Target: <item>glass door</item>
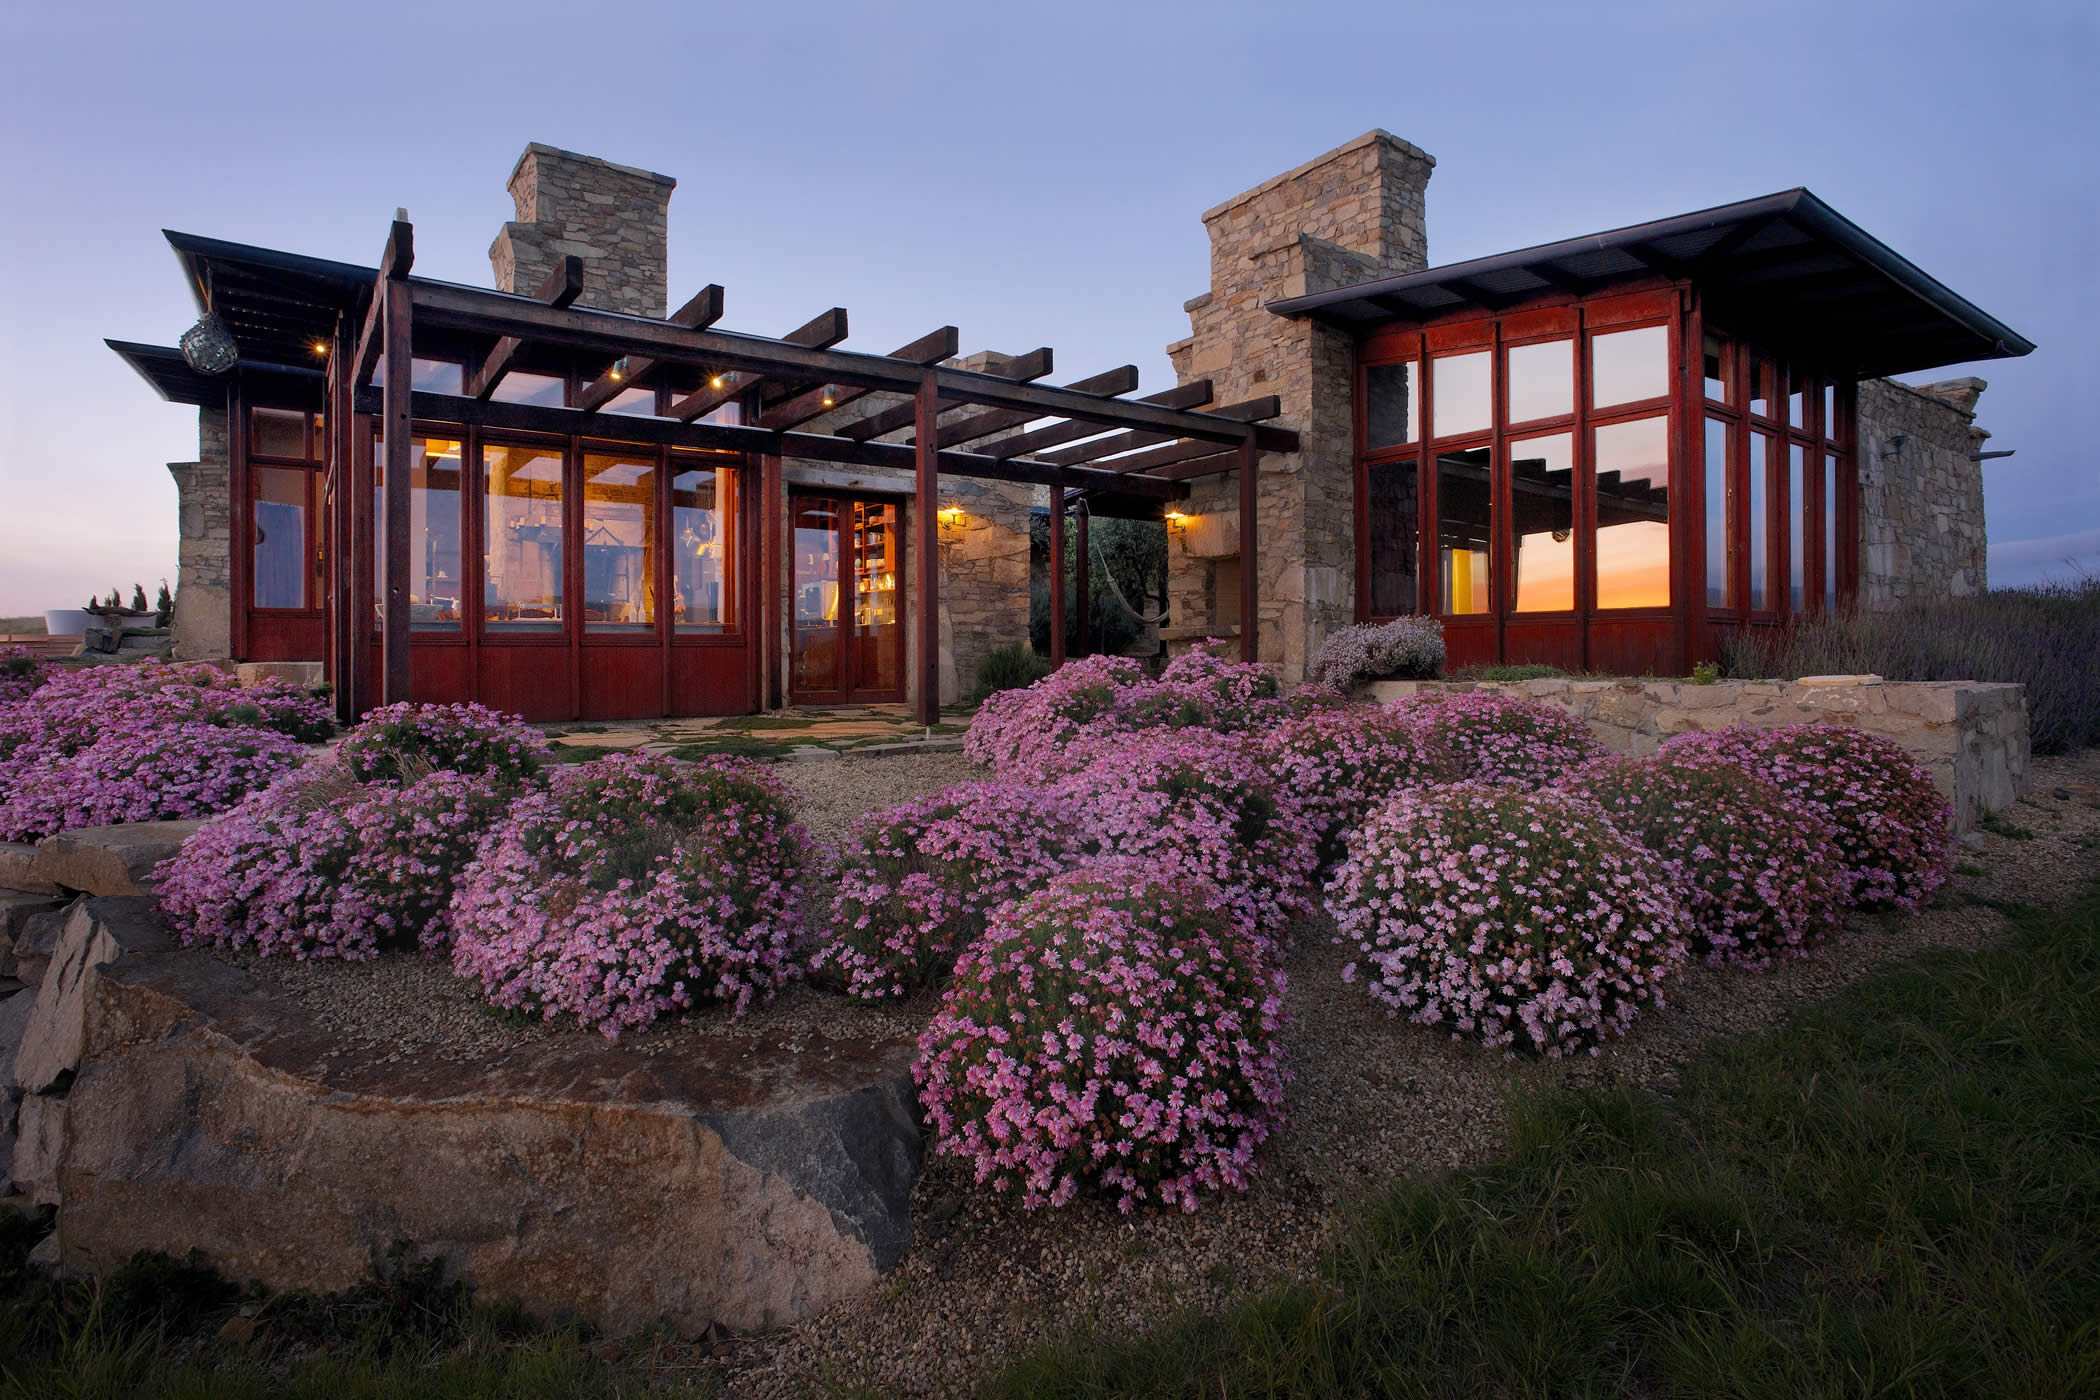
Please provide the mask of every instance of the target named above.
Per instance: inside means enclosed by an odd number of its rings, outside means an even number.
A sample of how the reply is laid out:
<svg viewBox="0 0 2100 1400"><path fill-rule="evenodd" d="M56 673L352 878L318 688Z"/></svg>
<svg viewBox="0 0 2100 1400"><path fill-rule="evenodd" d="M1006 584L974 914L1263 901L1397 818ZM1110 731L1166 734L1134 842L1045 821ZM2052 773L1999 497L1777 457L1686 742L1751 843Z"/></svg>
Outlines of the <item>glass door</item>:
<svg viewBox="0 0 2100 1400"><path fill-rule="evenodd" d="M790 509L794 556L790 676L795 703L866 703L902 701L904 690L904 610L901 511L897 504L826 496L796 496Z"/></svg>

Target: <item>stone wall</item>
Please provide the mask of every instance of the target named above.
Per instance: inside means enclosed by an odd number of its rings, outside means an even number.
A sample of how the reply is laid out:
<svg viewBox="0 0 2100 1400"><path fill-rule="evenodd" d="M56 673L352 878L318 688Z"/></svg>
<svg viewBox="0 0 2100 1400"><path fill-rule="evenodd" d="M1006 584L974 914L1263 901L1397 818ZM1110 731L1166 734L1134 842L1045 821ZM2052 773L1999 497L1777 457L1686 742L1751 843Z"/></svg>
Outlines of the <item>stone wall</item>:
<svg viewBox="0 0 2100 1400"><path fill-rule="evenodd" d="M172 625L174 659L181 661L221 661L231 656L232 587L231 572L231 504L226 410L205 408L199 411L199 460L167 464L178 490L179 545L176 604Z"/></svg>
<svg viewBox="0 0 2100 1400"><path fill-rule="evenodd" d="M1974 426L1974 411L1986 381L1965 377L1916 388L1886 379L1863 381L1858 388L1857 455L1861 494L1861 603L1867 609L1886 609L1917 601L1979 594L1987 588L1987 543L1981 464L1971 458L1990 434Z"/></svg>
<svg viewBox="0 0 2100 1400"><path fill-rule="evenodd" d="M1293 681L1329 631L1354 621L1353 344L1346 334L1313 322L1278 318L1264 308L1275 300L1426 267L1424 197L1434 158L1385 131L1375 130L1217 206L1202 217L1211 239L1211 290L1186 303L1193 333L1167 348L1181 382L1209 377L1219 404L1275 393L1281 399L1281 424L1301 432L1301 453L1263 458L1258 492L1260 657ZM1237 577L1237 543L1230 556L1196 551L1217 534L1194 522L1237 509L1235 477L1228 474L1199 481L1184 510L1192 522L1169 534L1171 641L1216 628L1216 594Z"/></svg>
<svg viewBox="0 0 2100 1400"><path fill-rule="evenodd" d="M1889 683L1873 676L1811 677L1798 682L1724 681L1710 685L1636 680L1584 681L1556 678L1509 683L1383 681L1368 687L1371 698L1383 701L1423 693L1487 690L1561 706L1580 716L1606 746L1617 752L1646 757L1674 734L1723 728L1740 723L1762 728L1813 721L1851 724L1896 741L1932 773L1936 785L1954 805L1957 832L1967 832L1986 814L2007 808L2030 788L2030 743L2022 685L1973 682Z"/></svg>
<svg viewBox="0 0 2100 1400"><path fill-rule="evenodd" d="M508 181L518 219L506 224L489 250L498 290L530 294L562 257L573 254L583 259L584 287L579 304L652 317L663 317L667 310L667 206L676 181L670 177L535 143L528 144Z"/></svg>

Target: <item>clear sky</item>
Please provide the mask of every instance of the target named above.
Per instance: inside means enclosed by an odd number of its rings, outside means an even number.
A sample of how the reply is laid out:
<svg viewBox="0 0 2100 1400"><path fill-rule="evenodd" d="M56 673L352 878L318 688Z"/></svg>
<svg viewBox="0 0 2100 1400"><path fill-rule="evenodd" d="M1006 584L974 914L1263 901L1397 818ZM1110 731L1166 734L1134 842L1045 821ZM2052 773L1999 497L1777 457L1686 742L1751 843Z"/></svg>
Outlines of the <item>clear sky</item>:
<svg viewBox="0 0 2100 1400"><path fill-rule="evenodd" d="M101 344L104 336L171 344L196 314L160 232L163 226L370 264L397 205L415 220L419 272L487 284L487 246L511 211L503 180L530 139L676 175L670 254L673 302L710 280L728 287L726 327L778 335L835 303L852 310L855 347L884 351L951 321L969 349L1055 345L1063 378L1134 360L1150 390L1172 383L1162 347L1188 331L1180 303L1207 287L1204 208L1376 126L1394 131L1439 159L1428 197L1430 261L1441 263L1803 185L2040 346L2028 359L1944 369L1989 379L1979 419L2015 457L1985 467L1995 583L2020 583L2076 554L2100 572L2100 277L2100 6L2084 3L1350 3L769 4L111 3L11 4L0 17L0 250L0 614L34 611L176 573L176 494L163 464L195 457L195 411L164 403Z"/></svg>

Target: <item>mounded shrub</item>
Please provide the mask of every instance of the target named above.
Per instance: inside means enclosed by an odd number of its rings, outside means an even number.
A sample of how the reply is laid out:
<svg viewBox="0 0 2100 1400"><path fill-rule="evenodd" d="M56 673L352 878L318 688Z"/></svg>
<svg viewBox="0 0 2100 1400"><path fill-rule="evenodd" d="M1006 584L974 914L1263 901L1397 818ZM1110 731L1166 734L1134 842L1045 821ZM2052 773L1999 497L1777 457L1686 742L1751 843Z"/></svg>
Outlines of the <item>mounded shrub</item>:
<svg viewBox="0 0 2100 1400"><path fill-rule="evenodd" d="M739 1016L794 976L802 924L795 890L807 860L807 839L780 781L760 763L718 756L687 763L629 753L555 771L546 789L520 797L485 841L453 897L454 969L482 984L493 1005L535 1011L549 1020L566 1013L611 1038L666 1014L707 1003L723 1003Z"/></svg>
<svg viewBox="0 0 2100 1400"><path fill-rule="evenodd" d="M1915 910L1925 903L1953 872L1952 807L1935 787L1930 774L1896 742L1847 725L1811 723L1757 729L1741 725L1668 739L1662 751L1673 758L1702 753L1728 760L1759 774L1828 824L1844 873L1849 901L1860 906Z"/></svg>
<svg viewBox="0 0 2100 1400"><path fill-rule="evenodd" d="M1081 856L1079 813L1067 799L1052 791L1003 782L956 785L859 819L840 859L839 888L831 909L832 942L820 956L821 962L839 968L851 993L868 998L899 996L950 974L957 953L983 932L987 912L999 903L1030 893Z"/></svg>
<svg viewBox="0 0 2100 1400"><path fill-rule="evenodd" d="M1775 958L1797 957L1840 924L1846 878L1828 826L1819 817L1756 774L1736 764L1694 752L1680 751L1652 759L1609 758L1596 761L1566 779L1565 786L1599 805L1613 824L1656 854L1679 887L1695 923L1692 951L1710 961L1765 967Z"/></svg>
<svg viewBox="0 0 2100 1400"><path fill-rule="evenodd" d="M1404 715L1386 707L1356 704L1341 707L1313 706L1272 728L1262 736L1262 756L1279 786L1296 797L1314 828L1320 862L1325 866L1340 858L1346 835L1401 788L1456 781L1467 775L1459 756L1432 739Z"/></svg>
<svg viewBox="0 0 2100 1400"><path fill-rule="evenodd" d="M24 647L18 645L0 646L0 708L25 698L42 684L45 674L45 668L36 655Z"/></svg>
<svg viewBox="0 0 2100 1400"><path fill-rule="evenodd" d="M1372 997L1418 1023L1448 1027L1455 1038L1555 1057L1586 1049L1624 1030L1644 1006L1662 1006L1661 987L1686 956L1691 920L1659 858L1613 827L1598 807L1570 794L1472 782L1402 791L1349 839L1347 857L1327 887L1327 905L1343 938L1356 941L1363 958L1344 967L1345 982L1362 973Z"/></svg>
<svg viewBox="0 0 2100 1400"><path fill-rule="evenodd" d="M1061 750L1090 726L1113 717L1122 691L1145 682L1144 670L1133 658L1096 655L1067 662L1063 667L1025 689L1000 692L990 697L974 716L964 741L964 755L1002 775L1032 782L1058 766Z"/></svg>
<svg viewBox="0 0 2100 1400"><path fill-rule="evenodd" d="M305 745L274 731L245 726L192 722L144 726L129 721L100 728L88 743L69 752L16 753L0 769L0 840L31 841L68 829L120 823L191 818L225 810L305 761Z"/></svg>
<svg viewBox="0 0 2100 1400"><path fill-rule="evenodd" d="M1146 715L1158 715L1156 723L1169 727L1200 727L1222 732L1237 732L1266 725L1287 713L1275 674L1261 664L1230 660L1221 655L1221 643L1207 643L1196 646L1168 663L1155 684L1133 688L1143 694L1126 693L1121 699L1131 727L1153 727Z"/></svg>
<svg viewBox="0 0 2100 1400"><path fill-rule="evenodd" d="M1003 691L1026 688L1049 675L1052 671L1048 660L1038 655L1028 641L1016 641L993 648L978 662L972 699L980 702Z"/></svg>
<svg viewBox="0 0 2100 1400"><path fill-rule="evenodd" d="M1456 753L1478 781L1537 789L1605 751L1582 720L1562 708L1488 691L1421 695L1397 702L1392 707L1421 727L1428 740Z"/></svg>
<svg viewBox="0 0 2100 1400"><path fill-rule="evenodd" d="M1379 624L1356 624L1330 632L1307 666L1306 679L1345 692L1382 677L1430 679L1440 674L1446 658L1442 624L1433 617L1410 615Z"/></svg>
<svg viewBox="0 0 2100 1400"><path fill-rule="evenodd" d="M442 769L468 774L486 774L501 784L530 781L546 763L550 747L545 735L519 718L474 703L434 704L402 702L372 710L345 738L337 754L350 773L359 781L399 782L405 773Z"/></svg>
<svg viewBox="0 0 2100 1400"><path fill-rule="evenodd" d="M1034 895L995 909L984 936L962 955L941 1008L921 1036L915 1074L938 1151L972 1162L977 1182L1020 1194L1026 1207L1066 1205L1083 1191L1111 1195L1124 1213L1149 1204L1193 1212L1203 1192L1246 1189L1256 1149L1280 1125L1286 1076L1277 1042L1285 980L1267 964L1216 890L1180 871L1111 859L1067 872Z"/></svg>
<svg viewBox="0 0 2100 1400"><path fill-rule="evenodd" d="M1232 911L1263 938L1280 941L1289 922L1310 909L1305 887L1317 865L1316 832L1300 803L1270 773L1248 742L1202 730L1135 732L1096 742L1086 751L1091 761L1063 779L1059 786L1081 812L1086 834L1105 854L1141 858L1215 885Z"/></svg>

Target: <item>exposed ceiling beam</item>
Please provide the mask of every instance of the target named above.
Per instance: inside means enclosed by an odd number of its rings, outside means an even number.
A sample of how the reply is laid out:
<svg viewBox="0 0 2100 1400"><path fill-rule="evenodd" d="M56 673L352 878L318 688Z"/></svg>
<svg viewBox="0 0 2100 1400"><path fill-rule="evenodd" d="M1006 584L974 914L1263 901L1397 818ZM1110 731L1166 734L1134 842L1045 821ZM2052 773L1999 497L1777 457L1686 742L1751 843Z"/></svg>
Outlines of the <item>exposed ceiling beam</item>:
<svg viewBox="0 0 2100 1400"><path fill-rule="evenodd" d="M916 420L916 405L913 400L884 408L857 421L841 426L837 431L839 435L864 441L913 426ZM1054 355L1050 347L1042 347L1021 356L1009 357L1001 367L991 372L1018 382L1027 382L1046 376L1054 368ZM947 442L943 433L943 446Z"/></svg>
<svg viewBox="0 0 2100 1400"><path fill-rule="evenodd" d="M826 386L807 391L763 411L756 420L760 427L783 429L794 427L859 399L874 391L858 386ZM953 325L943 327L892 352L890 358L923 365L935 364L955 356L959 350L959 330Z"/></svg>
<svg viewBox="0 0 2100 1400"><path fill-rule="evenodd" d="M1142 430L1135 430L1102 437L1063 451L1045 454L1040 459L1062 465L1076 465L1099 461L1162 443L1177 441L1180 435ZM1280 398L1271 395L1209 410L1215 416L1250 422L1272 419L1280 413ZM1121 463L1113 463L1112 469L1125 470ZM1205 443L1206 450L1216 445Z"/></svg>
<svg viewBox="0 0 2100 1400"><path fill-rule="evenodd" d="M499 339L481 366L468 377L463 387L468 397L485 400L491 395L509 370L524 341L514 336L504 336ZM535 292L536 299L556 308L566 308L580 296L583 289L583 273L581 257L568 255L545 275Z"/></svg>
<svg viewBox="0 0 2100 1400"><path fill-rule="evenodd" d="M639 384L663 362L652 358L623 356L579 393L576 406L580 411L594 412L628 389ZM667 318L672 323L692 329L703 329L716 323L721 318L724 308L724 288L718 284L710 284Z"/></svg>
<svg viewBox="0 0 2100 1400"><path fill-rule="evenodd" d="M985 450L992 455L1018 455L1092 436L1103 431L1102 425L1069 420L987 445ZM1209 403L1212 397L1211 381L1204 379L1145 396L1135 401L1178 409L1195 409ZM1020 426L1040 415L1027 415L1017 411L997 411L955 424L957 429L969 428L973 423L998 418L1004 426ZM948 432L943 430L941 446L952 445ZM955 441L967 441L959 436Z"/></svg>
<svg viewBox="0 0 2100 1400"><path fill-rule="evenodd" d="M692 421L742 397L767 379L764 373L752 373L730 366L714 374L708 383L672 406L669 416L681 422ZM848 337L848 314L845 308L834 307L780 338L783 343L815 351L826 351Z"/></svg>

